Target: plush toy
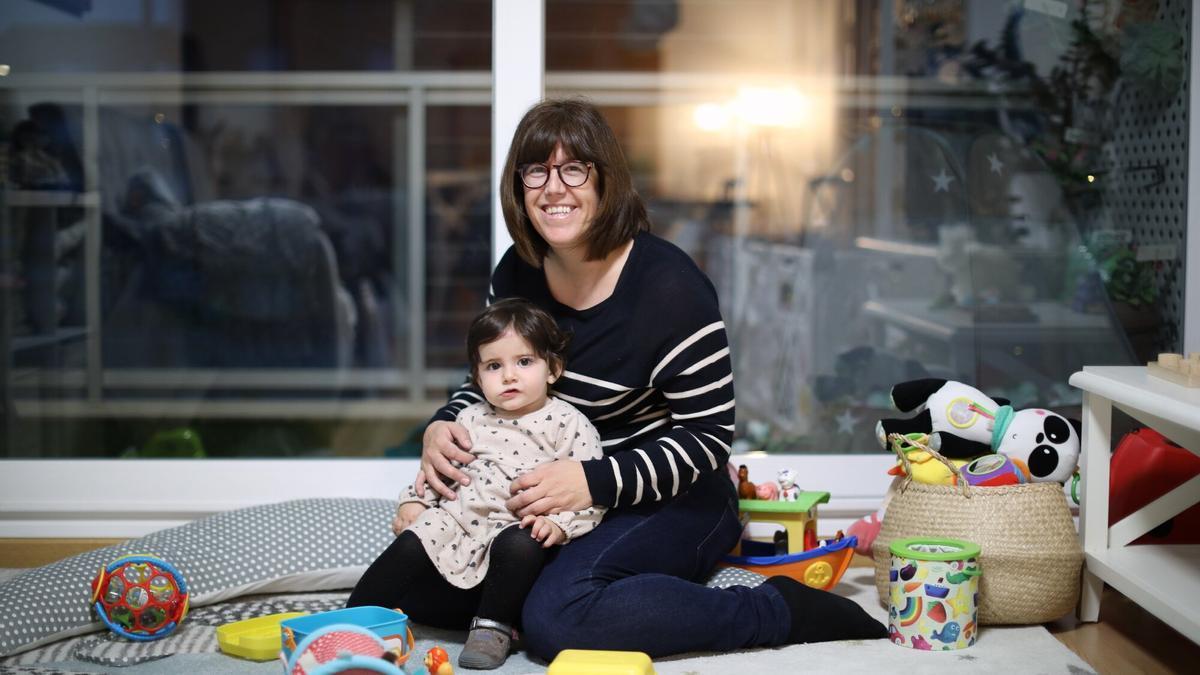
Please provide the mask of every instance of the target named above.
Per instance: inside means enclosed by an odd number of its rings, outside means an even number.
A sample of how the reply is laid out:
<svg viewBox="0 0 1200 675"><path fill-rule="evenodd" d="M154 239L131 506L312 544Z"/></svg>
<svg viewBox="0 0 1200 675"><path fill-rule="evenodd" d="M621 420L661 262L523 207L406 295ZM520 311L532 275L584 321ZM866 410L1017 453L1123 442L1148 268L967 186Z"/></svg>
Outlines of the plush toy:
<svg viewBox="0 0 1200 675"><path fill-rule="evenodd" d="M1073 474L1079 456L1080 446L1079 421L1067 419L1049 410L1037 409L1013 410L1006 399L992 399L974 387L958 382L932 378L904 382L893 386L891 397L895 407L902 412L918 411L915 416L905 419L883 419L877 424L876 433L881 445L887 448L887 436L892 433L929 433L929 446L949 458L967 460L995 452L1007 456L1035 481L1065 481Z"/></svg>
<svg viewBox="0 0 1200 675"><path fill-rule="evenodd" d="M91 602L97 614L109 629L122 636L137 641L148 641L164 637L174 631L188 612L188 588L181 574L167 562L151 555L129 555L118 558L101 569L91 583Z"/></svg>

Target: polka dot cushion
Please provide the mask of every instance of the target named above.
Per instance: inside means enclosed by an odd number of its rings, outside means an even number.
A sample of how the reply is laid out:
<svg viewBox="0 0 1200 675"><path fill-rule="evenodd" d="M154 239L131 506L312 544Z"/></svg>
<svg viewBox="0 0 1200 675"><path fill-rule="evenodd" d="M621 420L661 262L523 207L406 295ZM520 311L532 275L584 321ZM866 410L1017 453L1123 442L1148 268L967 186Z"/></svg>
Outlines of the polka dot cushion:
<svg viewBox="0 0 1200 675"><path fill-rule="evenodd" d="M0 657L21 652L62 638L104 628L90 608L90 581L104 565L123 555L142 553L158 556L177 568L189 586L191 607L199 607L249 593L313 591L352 588L371 561L394 539L390 526L396 502L382 499L310 499L251 507L223 513L106 548L87 552L21 574L0 585Z"/></svg>
<svg viewBox="0 0 1200 675"><path fill-rule="evenodd" d="M183 576L189 588L192 609L253 593L313 592L352 588L367 567L394 539L390 526L396 502L382 499L310 499L251 507L219 514L112 546L80 554L21 574L0 585L0 657L22 652L60 639L104 628L90 608L90 582L100 569L118 557L131 554L153 554L172 564ZM733 567L717 571L707 585L722 588L732 585L757 586L765 577Z"/></svg>

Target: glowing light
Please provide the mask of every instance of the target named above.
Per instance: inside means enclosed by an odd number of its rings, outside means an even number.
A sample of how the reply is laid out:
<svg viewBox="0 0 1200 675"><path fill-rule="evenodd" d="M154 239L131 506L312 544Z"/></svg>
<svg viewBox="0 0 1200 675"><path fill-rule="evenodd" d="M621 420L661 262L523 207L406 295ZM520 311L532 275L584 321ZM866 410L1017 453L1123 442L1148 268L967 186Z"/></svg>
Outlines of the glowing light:
<svg viewBox="0 0 1200 675"><path fill-rule="evenodd" d="M1088 175L1087 176L1087 181L1092 184L1095 180L1095 176L1090 174Z"/></svg>
<svg viewBox="0 0 1200 675"><path fill-rule="evenodd" d="M707 103L697 106L693 112L693 118L696 125L702 130L713 132L722 130L728 125L730 116L729 110L725 106L714 103Z"/></svg>
<svg viewBox="0 0 1200 675"><path fill-rule="evenodd" d="M742 121L750 125L766 127L799 127L808 121L812 105L811 100L794 87L773 88L757 87L747 87L740 90L732 104L734 112Z"/></svg>
<svg viewBox="0 0 1200 675"><path fill-rule="evenodd" d="M0 64L0 77L7 76L10 72L10 66L7 64Z"/></svg>

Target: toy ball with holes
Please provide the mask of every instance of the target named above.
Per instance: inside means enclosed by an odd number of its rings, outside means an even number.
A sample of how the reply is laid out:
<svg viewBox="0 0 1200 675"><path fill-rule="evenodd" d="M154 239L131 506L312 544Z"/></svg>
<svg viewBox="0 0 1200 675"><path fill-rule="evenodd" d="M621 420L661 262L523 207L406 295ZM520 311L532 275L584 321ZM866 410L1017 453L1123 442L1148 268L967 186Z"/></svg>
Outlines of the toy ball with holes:
<svg viewBox="0 0 1200 675"><path fill-rule="evenodd" d="M188 611L188 589L183 577L172 565L155 556L139 554L120 557L100 570L91 583L93 608L109 629L121 636L138 641L148 641L165 637L175 630Z"/></svg>

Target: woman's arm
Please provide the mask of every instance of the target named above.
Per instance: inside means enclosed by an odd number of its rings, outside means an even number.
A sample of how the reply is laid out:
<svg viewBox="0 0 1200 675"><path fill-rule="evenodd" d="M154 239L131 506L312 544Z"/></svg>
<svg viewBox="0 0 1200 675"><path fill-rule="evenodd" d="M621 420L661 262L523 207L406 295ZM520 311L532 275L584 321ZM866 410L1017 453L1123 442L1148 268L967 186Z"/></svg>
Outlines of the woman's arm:
<svg viewBox="0 0 1200 675"><path fill-rule="evenodd" d="M413 483L414 494L420 498L426 497L426 485L438 496L451 500L457 499L453 484L468 485L471 478L450 462L457 462L462 465L472 462L474 457L469 451L472 445L468 430L457 421L459 415L466 407L483 398L468 384L464 384L455 393L447 404L434 415L423 435L422 452L419 469Z"/></svg>
<svg viewBox="0 0 1200 675"><path fill-rule="evenodd" d="M626 505L672 498L688 489L702 474L722 469L728 460L734 431L735 409L732 369L727 335L713 299L708 312L694 306L683 313L672 311L672 318L680 328L664 343L650 379L665 397L667 410L658 418L662 423L628 449L616 452L601 460L583 462L583 469L595 503L609 506Z"/></svg>
<svg viewBox="0 0 1200 675"><path fill-rule="evenodd" d="M673 306L655 308L664 319L661 338L650 343L655 350L649 383L661 391L665 404L649 412L630 438L606 438L605 445L629 446L600 459L581 461L561 460L542 466L514 481L512 488L514 495L506 504L518 516L575 511L594 504L610 507L671 498L687 490L702 474L723 468L728 460L733 435L735 411L732 371L728 340L714 297L692 292L690 302L677 295Z"/></svg>

